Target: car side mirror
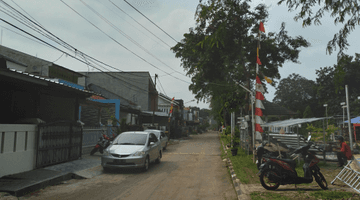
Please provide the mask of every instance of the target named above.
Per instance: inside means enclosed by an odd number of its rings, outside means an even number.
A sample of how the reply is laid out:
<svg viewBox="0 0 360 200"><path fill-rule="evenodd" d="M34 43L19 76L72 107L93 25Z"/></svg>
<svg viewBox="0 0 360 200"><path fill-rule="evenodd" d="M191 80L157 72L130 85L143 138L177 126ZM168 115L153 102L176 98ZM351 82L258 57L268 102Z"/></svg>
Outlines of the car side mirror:
<svg viewBox="0 0 360 200"><path fill-rule="evenodd" d="M154 142L150 142L150 146L151 146L155 144Z"/></svg>

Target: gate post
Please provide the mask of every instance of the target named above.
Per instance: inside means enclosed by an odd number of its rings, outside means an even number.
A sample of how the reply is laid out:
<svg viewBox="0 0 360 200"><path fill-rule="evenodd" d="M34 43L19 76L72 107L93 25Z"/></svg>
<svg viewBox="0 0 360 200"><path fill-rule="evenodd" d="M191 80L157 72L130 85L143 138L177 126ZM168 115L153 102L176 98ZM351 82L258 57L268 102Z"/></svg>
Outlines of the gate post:
<svg viewBox="0 0 360 200"><path fill-rule="evenodd" d="M73 133L73 129L72 128L73 124L71 122L69 128L70 128L69 133L70 134L69 137L69 142L70 146L69 147L69 151L67 160L69 160L71 157L73 143L72 145L72 138L74 134Z"/></svg>

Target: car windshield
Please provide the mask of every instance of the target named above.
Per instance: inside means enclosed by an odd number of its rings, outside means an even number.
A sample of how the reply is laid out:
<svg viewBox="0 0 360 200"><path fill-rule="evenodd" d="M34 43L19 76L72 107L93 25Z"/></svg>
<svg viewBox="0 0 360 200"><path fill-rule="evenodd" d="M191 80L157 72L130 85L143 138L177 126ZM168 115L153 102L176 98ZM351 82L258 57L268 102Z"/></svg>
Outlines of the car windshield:
<svg viewBox="0 0 360 200"><path fill-rule="evenodd" d="M147 137L147 134L139 134L133 133L135 134L121 134L114 140L113 145L145 145Z"/></svg>

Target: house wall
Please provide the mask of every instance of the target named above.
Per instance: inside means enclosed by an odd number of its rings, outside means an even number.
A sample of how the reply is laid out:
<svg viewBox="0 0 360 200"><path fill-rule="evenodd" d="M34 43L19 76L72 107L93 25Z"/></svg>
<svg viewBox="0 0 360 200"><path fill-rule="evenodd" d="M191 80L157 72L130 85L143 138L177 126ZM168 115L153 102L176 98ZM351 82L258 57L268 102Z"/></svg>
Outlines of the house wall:
<svg viewBox="0 0 360 200"><path fill-rule="evenodd" d="M79 72L89 77L86 80L86 84L94 84L104 88L109 91L120 96L125 98L133 102L138 105L140 105L142 110L146 110L146 111L150 110L150 96L148 91L149 85L149 79L150 77L148 72L138 72L134 73L128 72L106 72L109 76L102 72ZM85 84L85 81L81 79L77 82L80 84Z"/></svg>
<svg viewBox="0 0 360 200"><path fill-rule="evenodd" d="M7 175L14 174L31 170L35 169L36 155L36 139L37 125L17 124L16 125L10 124L0 124L0 170L0 177Z"/></svg>
<svg viewBox="0 0 360 200"><path fill-rule="evenodd" d="M15 63L14 62L6 61L6 64L7 68L12 69L14 69L18 71L22 71L25 72L27 68L26 66Z"/></svg>
<svg viewBox="0 0 360 200"><path fill-rule="evenodd" d="M55 96L46 95L42 94L40 99L40 103L41 107L40 112L41 119L45 121L46 122L50 122L60 120L67 120L76 121L78 115L74 113L78 112L77 111L77 107L75 98L53 97Z"/></svg>

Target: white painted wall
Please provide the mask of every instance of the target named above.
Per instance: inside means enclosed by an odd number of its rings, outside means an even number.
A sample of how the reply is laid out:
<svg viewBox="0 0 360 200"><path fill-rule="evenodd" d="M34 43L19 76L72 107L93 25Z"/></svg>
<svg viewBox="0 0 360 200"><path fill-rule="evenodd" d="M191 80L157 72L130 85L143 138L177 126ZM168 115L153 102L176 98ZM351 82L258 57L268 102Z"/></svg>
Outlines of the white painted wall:
<svg viewBox="0 0 360 200"><path fill-rule="evenodd" d="M35 169L36 159L36 139L37 125L21 124L0 124L0 177L7 175L28 171ZM14 139L16 134L16 140Z"/></svg>
<svg viewBox="0 0 360 200"><path fill-rule="evenodd" d="M25 72L27 68L28 67L19 64L8 61L6 61L7 68L12 69L16 69L14 70Z"/></svg>

